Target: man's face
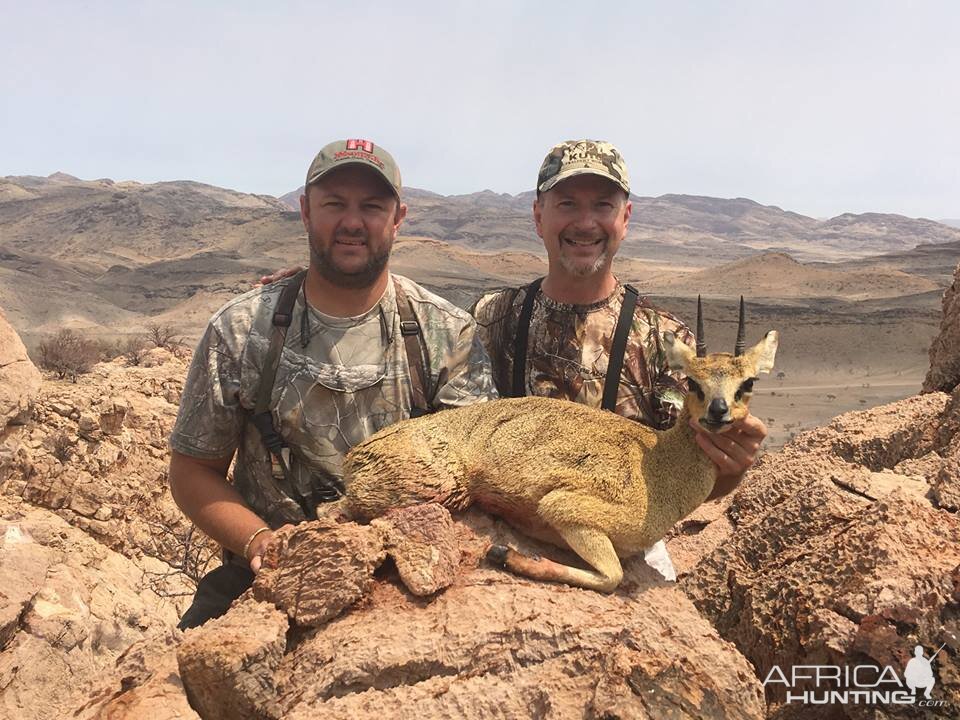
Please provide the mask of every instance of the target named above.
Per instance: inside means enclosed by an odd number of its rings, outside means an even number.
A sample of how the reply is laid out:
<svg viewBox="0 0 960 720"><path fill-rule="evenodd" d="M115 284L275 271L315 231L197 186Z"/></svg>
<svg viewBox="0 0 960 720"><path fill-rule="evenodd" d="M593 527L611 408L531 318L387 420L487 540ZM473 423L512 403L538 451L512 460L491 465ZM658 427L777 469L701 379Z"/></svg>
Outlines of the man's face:
<svg viewBox="0 0 960 720"><path fill-rule="evenodd" d="M534 217L538 234L543 239L551 268L558 267L575 277L599 276L609 266L626 233L632 208L622 189L612 182L598 175L585 174L575 176L561 182L540 196L534 205Z"/></svg>
<svg viewBox="0 0 960 720"><path fill-rule="evenodd" d="M407 209L405 205L400 204L384 180L372 169L356 165L348 165L332 171L307 189L301 197L301 215L310 242L311 262L325 279L337 286L353 288L371 286L386 268L392 246Z"/></svg>

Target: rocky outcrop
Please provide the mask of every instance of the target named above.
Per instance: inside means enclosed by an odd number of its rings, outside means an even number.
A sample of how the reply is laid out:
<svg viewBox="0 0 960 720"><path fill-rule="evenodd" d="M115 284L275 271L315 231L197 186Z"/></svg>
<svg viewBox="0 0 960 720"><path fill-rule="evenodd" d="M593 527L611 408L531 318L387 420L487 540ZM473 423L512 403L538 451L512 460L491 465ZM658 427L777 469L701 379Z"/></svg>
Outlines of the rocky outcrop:
<svg viewBox="0 0 960 720"><path fill-rule="evenodd" d="M179 674L177 650L183 637L179 630L171 629L163 633L134 643L118 657L111 671L103 674L110 680L101 679L96 688L90 691L82 704L73 714L74 720L199 720L200 716L190 706Z"/></svg>
<svg viewBox="0 0 960 720"><path fill-rule="evenodd" d="M718 517L697 530L717 534L680 585L722 636L736 644L763 679L776 667L787 671L795 665L888 665L901 675L917 644L925 647L927 656L946 642L937 660L938 698L960 708L960 591L960 522L950 502L956 476L958 398L935 392L866 411L839 416L827 426L802 435L781 451L764 457ZM773 717L794 718L818 717L815 706L781 705L785 698L783 685L766 686ZM836 718L857 717L856 710L834 710ZM679 533L671 542L689 548L689 540Z"/></svg>
<svg viewBox="0 0 960 720"><path fill-rule="evenodd" d="M397 541L398 528L408 527L415 516L387 518L391 525L365 528L322 521L281 532L280 548L263 559L275 572L258 577L257 585L221 619L187 632L177 652L179 672L192 705L202 717L298 718L415 717L448 718L520 717L633 718L694 717L761 718L764 714L760 687L749 665L730 644L722 641L675 586L665 583L639 559L627 563L624 584L611 596L565 586L533 582L487 566L481 559L489 542L508 542L527 552L545 552L570 563L573 557L517 536L503 524L473 510L452 520L434 505L419 516L428 528L413 534L413 552ZM456 570L451 586L424 597L411 593L397 568L401 563L428 568L408 575L415 585L447 563L424 555L419 540L437 535L439 547L457 547ZM375 562L355 563L347 552L313 560L309 583L291 584L285 568L297 562L293 547L334 547L338 544L362 547L365 558L395 551L406 559L374 570ZM336 593L335 584L323 581L323 574L357 584L360 565L372 576L359 598L327 622L301 610L329 605L320 595ZM157 672L122 689L102 690L115 704L160 679ZM270 604L256 598L270 592ZM289 620L306 616L308 625ZM333 540L338 533L351 540Z"/></svg>
<svg viewBox="0 0 960 720"><path fill-rule="evenodd" d="M5 316L0 308L0 434L8 423L25 421L30 406L40 389L41 375L28 357L25 347L17 334L7 321Z"/></svg>
<svg viewBox="0 0 960 720"><path fill-rule="evenodd" d="M37 397L32 418L7 445L5 464L0 457L0 492L52 511L112 549L132 558L150 556L185 569L194 576L216 565L216 550L199 532L195 532L174 503L167 487L168 437L174 421L187 368L186 360L158 347L150 351L139 366L128 366L123 358L96 365L91 373L79 376L77 383L48 380Z"/></svg>
<svg viewBox="0 0 960 720"><path fill-rule="evenodd" d="M0 676L0 717L36 720L65 716L80 703L92 682L98 682L122 652L134 642L168 630L177 620L178 610L170 599L162 598L145 587L145 573L169 570L156 561L145 560L140 566L110 550L46 510L31 507L22 502L0 497Z"/></svg>
<svg viewBox="0 0 960 720"><path fill-rule="evenodd" d="M943 313L940 332L930 348L930 368L923 384L924 392L937 391L949 392L960 384L960 265L955 272L953 284L946 290L943 300Z"/></svg>

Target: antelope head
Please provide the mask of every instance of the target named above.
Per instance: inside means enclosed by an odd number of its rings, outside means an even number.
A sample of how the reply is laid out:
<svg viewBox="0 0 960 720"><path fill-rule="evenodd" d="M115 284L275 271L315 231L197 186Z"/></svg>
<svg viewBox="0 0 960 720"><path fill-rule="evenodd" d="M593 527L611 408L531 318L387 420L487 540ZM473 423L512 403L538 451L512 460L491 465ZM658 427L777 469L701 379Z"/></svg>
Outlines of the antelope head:
<svg viewBox="0 0 960 720"><path fill-rule="evenodd" d="M692 418L707 431L720 433L728 430L734 422L746 416L755 381L761 373L769 373L773 367L778 344L778 332L770 330L759 343L745 350L744 335L744 302L741 296L738 334L733 354L720 352L707 354L704 338L702 308L698 297L696 352L669 332L664 334L667 363L670 369L683 372L687 376L689 389L684 406Z"/></svg>

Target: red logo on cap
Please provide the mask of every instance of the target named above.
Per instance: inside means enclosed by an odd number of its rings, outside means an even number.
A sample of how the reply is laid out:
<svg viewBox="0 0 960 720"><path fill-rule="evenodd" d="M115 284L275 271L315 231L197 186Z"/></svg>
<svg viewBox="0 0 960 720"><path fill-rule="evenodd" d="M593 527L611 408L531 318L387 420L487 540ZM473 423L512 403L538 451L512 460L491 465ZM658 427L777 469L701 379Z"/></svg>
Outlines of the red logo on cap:
<svg viewBox="0 0 960 720"><path fill-rule="evenodd" d="M362 139L348 139L346 142L346 150L361 150L367 153L373 153L374 149L374 143L368 140Z"/></svg>

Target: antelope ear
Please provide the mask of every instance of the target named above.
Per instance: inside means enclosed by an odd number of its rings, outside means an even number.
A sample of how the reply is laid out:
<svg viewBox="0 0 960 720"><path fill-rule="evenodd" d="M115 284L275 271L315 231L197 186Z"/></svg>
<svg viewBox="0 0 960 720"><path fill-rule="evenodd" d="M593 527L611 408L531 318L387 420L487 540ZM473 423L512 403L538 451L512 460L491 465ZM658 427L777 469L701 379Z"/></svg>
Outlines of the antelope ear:
<svg viewBox="0 0 960 720"><path fill-rule="evenodd" d="M779 335L777 331L771 329L758 344L751 348L750 353L755 356L757 374L764 373L768 373L773 369L776 352L778 348Z"/></svg>
<svg viewBox="0 0 960 720"><path fill-rule="evenodd" d="M667 364L670 370L685 371L690 359L695 355L694 350L684 343L678 340L674 333L667 331L663 336Z"/></svg>

